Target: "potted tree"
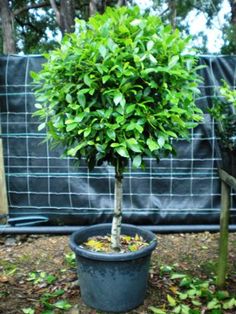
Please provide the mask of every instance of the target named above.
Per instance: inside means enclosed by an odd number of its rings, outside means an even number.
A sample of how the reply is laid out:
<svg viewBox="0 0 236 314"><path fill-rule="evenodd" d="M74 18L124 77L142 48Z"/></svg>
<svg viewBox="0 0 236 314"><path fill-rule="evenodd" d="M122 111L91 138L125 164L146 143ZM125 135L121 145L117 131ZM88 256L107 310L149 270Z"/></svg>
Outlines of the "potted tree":
<svg viewBox="0 0 236 314"><path fill-rule="evenodd" d="M219 139L219 144L221 156L221 167L232 176L236 177L236 90L231 88L227 82L223 80L223 82L219 89L219 95L213 99L213 106L209 110L216 123L216 133Z"/></svg>
<svg viewBox="0 0 236 314"><path fill-rule="evenodd" d="M70 240L71 247L76 253L82 298L88 305L101 310L112 312L126 311L136 307L144 301L150 255L156 244L155 236L151 233L134 226L121 224L122 214L122 183L124 170L130 159L134 168L143 167L145 155L159 160L163 154L167 155L174 152L173 139L188 137L189 129L195 126L202 118L202 112L196 106L194 101L199 81L197 73L196 59L189 49L189 38L181 39L179 31L164 25L158 17L141 14L138 8L123 7L114 9L108 8L104 14L91 17L88 22L77 20L75 33L64 37L60 47L46 56L47 60L40 72L32 74L38 87L35 94L38 101L36 115L44 121L38 129L47 128L48 140L54 144L62 144L66 155L73 156L76 160L84 157L90 170L106 162L115 168L115 204L112 225L98 225L87 227L73 234ZM104 236L111 233L112 253L97 252L86 249L83 245L91 236ZM149 243L137 251L119 253L121 233L133 238L142 238Z"/></svg>

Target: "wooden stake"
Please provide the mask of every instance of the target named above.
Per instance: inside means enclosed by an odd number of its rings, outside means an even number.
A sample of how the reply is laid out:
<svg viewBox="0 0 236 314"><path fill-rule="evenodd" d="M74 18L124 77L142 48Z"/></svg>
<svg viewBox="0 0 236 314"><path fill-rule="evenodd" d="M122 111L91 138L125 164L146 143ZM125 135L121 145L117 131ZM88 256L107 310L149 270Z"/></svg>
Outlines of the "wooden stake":
<svg viewBox="0 0 236 314"><path fill-rule="evenodd" d="M0 140L0 215L4 215L6 218L8 214L8 207L7 194L5 176L4 164L3 151L3 145L1 137ZM5 223L6 221L6 219L0 217L0 221L1 223ZM1 127L0 129L0 135L1 133Z"/></svg>
<svg viewBox="0 0 236 314"><path fill-rule="evenodd" d="M221 205L220 226L220 231L219 252L218 264L217 273L216 284L219 288L223 288L225 284L226 272L227 272L228 252L228 241L229 233L228 226L229 222L230 200L230 188L228 184L223 180L221 180ZM227 174L224 171L224 175Z"/></svg>

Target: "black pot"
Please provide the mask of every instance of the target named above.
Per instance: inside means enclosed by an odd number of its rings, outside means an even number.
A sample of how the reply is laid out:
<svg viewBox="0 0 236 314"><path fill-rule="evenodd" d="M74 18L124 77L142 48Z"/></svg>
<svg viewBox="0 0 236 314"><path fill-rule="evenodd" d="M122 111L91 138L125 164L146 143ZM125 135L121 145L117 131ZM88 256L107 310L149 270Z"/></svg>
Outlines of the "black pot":
<svg viewBox="0 0 236 314"><path fill-rule="evenodd" d="M100 224L87 227L73 233L70 238L70 247L75 253L77 258L79 283L81 291L81 295L83 300L87 305L96 309L108 312L124 312L133 309L143 303L146 291L149 268L150 257L157 244L156 237L153 233L131 225L122 225L122 234L133 236L137 234L141 236L151 244L135 252L121 253L102 253L90 251L80 247L80 244L87 240L89 237L99 235L103 236L111 233L111 224Z"/></svg>

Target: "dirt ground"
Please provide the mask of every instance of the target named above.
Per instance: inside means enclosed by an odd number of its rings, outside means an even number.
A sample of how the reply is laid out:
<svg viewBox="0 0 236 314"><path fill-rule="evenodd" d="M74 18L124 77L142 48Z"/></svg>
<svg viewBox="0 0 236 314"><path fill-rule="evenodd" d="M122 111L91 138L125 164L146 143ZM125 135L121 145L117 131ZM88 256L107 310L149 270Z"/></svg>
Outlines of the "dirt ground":
<svg viewBox="0 0 236 314"><path fill-rule="evenodd" d="M30 235L6 236L0 235L0 313L5 314L20 314L24 313L33 314L69 313L70 314L91 314L100 313L85 306L81 300L79 287L77 282L76 269L71 257L71 253L68 243L68 236L54 236ZM167 279L160 277L160 266L175 264L176 269L180 272L184 272L202 278L214 278L217 263L219 234L215 233L203 232L205 233L185 234L167 234L157 235L158 245L152 257L152 265L148 287L147 296L143 305L129 313L136 314L144 314L151 313L148 306L161 306L165 302L166 296L169 292L171 287ZM231 233L229 243L229 272L226 289L236 296L236 233ZM57 306L52 309L47 305L54 302ZM69 303L72 307L66 311L66 304ZM236 313L233 309L224 313ZM65 303L55 303L59 299ZM57 295L61 292L61 296Z"/></svg>

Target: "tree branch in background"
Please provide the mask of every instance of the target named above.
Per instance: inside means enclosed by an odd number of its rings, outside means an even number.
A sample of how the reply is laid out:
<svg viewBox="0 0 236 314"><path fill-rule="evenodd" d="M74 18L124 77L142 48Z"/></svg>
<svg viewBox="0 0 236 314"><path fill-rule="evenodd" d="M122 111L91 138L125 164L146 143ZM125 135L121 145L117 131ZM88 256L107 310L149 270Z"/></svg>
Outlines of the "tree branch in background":
<svg viewBox="0 0 236 314"><path fill-rule="evenodd" d="M176 14L177 16L176 1L174 0L168 0L168 5L170 13L170 22L174 30L176 27Z"/></svg>
<svg viewBox="0 0 236 314"><path fill-rule="evenodd" d="M50 2L51 6L55 13L56 19L57 22L59 26L61 25L60 12L55 1L56 0L50 0Z"/></svg>
<svg viewBox="0 0 236 314"><path fill-rule="evenodd" d="M2 27L3 45L3 53L6 54L16 53L16 43L14 29L14 17L9 7L9 5L8 0L0 0L0 15Z"/></svg>
<svg viewBox="0 0 236 314"><path fill-rule="evenodd" d="M126 6L127 4L127 0L118 0L117 5L118 6Z"/></svg>
<svg viewBox="0 0 236 314"><path fill-rule="evenodd" d="M61 0L60 7L60 27L62 34L74 32L75 18L75 7L74 0Z"/></svg>
<svg viewBox="0 0 236 314"><path fill-rule="evenodd" d="M19 15L23 12L27 11L31 9L34 9L46 7L50 6L50 5L49 1L46 1L41 3L28 5L27 6L17 9L14 11L13 10L13 15L15 16Z"/></svg>

